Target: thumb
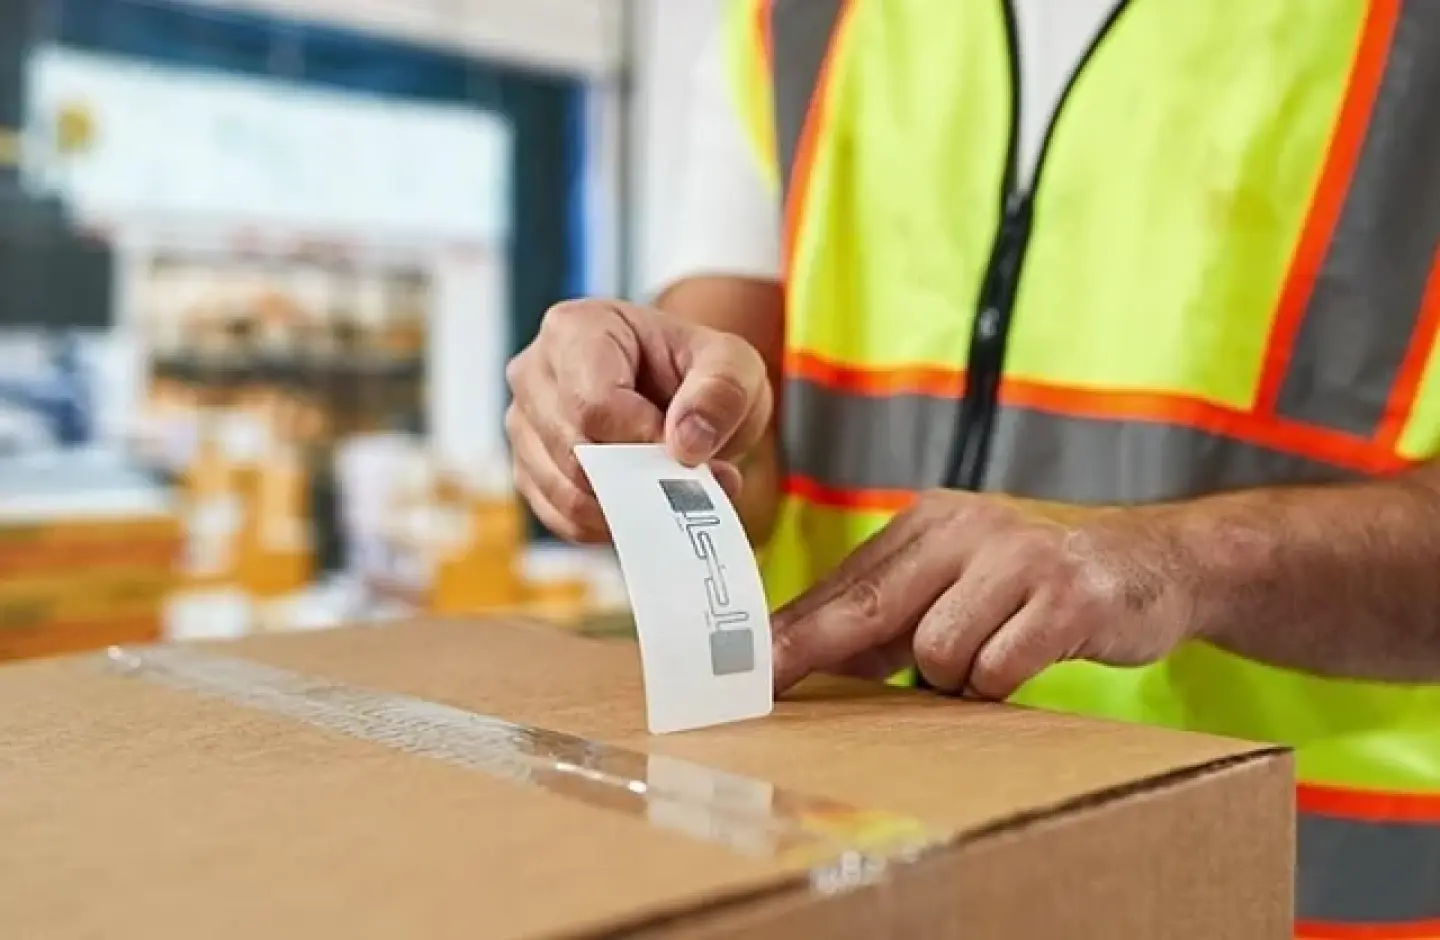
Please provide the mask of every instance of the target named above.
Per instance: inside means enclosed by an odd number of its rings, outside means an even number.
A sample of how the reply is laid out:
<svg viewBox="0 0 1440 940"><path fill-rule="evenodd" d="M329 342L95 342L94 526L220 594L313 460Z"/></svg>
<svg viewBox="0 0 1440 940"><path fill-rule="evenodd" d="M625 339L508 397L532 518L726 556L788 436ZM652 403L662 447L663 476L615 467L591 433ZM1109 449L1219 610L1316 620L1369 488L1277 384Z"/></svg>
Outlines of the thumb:
<svg viewBox="0 0 1440 940"><path fill-rule="evenodd" d="M758 442L770 420L771 396L765 364L753 346L735 335L699 330L681 362L683 373L681 382L666 412L665 441L673 457L690 467L709 461L722 453L738 453Z"/></svg>

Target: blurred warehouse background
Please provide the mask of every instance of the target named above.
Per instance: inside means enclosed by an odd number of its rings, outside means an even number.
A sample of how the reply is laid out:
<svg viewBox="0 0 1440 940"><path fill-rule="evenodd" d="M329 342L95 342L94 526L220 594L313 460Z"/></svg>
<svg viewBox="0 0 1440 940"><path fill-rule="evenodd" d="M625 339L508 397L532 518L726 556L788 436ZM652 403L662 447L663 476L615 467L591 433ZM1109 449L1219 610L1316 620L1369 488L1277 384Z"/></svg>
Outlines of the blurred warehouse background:
<svg viewBox="0 0 1440 940"><path fill-rule="evenodd" d="M561 548L522 513L510 488L502 424L505 359L528 342L548 305L584 293L639 295L658 264L690 64L715 14L717 0L8 0L0 5L0 659L45 654L160 636L217 637L404 615L526 609L564 618L624 607L623 590L608 553Z"/></svg>

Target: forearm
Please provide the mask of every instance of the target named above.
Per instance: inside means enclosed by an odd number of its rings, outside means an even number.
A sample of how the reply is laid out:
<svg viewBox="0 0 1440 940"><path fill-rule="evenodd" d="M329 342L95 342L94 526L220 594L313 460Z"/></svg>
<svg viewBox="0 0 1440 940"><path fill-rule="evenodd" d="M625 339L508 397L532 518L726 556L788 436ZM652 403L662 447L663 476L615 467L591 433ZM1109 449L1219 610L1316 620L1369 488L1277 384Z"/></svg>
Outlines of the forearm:
<svg viewBox="0 0 1440 940"><path fill-rule="evenodd" d="M1440 464L1431 464L1396 479L1353 484L1255 490L1211 497L1152 510L1170 524L1160 527L1184 564L1176 566L1176 577L1190 577L1197 634L1219 646L1257 660L1326 675L1396 681L1440 681Z"/></svg>

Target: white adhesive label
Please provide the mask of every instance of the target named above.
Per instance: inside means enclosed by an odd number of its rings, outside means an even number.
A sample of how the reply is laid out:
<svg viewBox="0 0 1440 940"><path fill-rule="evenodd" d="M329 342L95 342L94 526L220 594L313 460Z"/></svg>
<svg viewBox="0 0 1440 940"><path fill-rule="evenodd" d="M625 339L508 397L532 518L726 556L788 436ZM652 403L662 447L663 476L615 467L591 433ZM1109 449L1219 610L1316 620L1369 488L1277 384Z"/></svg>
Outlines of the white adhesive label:
<svg viewBox="0 0 1440 940"><path fill-rule="evenodd" d="M773 683L769 611L756 561L736 511L708 468L689 469L673 461L659 445L580 445L575 452L596 493L613 538L639 634L649 731L661 734L765 716L773 710Z"/></svg>

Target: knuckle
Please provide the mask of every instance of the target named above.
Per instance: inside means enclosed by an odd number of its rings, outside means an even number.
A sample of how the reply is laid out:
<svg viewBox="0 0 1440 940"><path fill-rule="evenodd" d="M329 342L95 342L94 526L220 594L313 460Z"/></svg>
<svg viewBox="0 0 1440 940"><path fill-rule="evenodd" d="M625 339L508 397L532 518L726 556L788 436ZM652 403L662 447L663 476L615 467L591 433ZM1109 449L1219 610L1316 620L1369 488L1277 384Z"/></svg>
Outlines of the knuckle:
<svg viewBox="0 0 1440 940"><path fill-rule="evenodd" d="M968 500L965 514L967 524L974 526L981 526L987 529L1002 532L1014 532L1024 529L1023 525L1014 509L1003 502L985 498Z"/></svg>
<svg viewBox="0 0 1440 940"><path fill-rule="evenodd" d="M529 359L526 351L522 351L507 362L504 373L507 384L513 392L523 379L525 373L528 366Z"/></svg>
<svg viewBox="0 0 1440 940"><path fill-rule="evenodd" d="M1057 551L1054 542L1049 533L1042 529L1034 527L1025 527L1012 532L1008 539L1008 550L1015 558L1017 562L1037 571L1044 576L1064 573L1069 567L1063 554Z"/></svg>
<svg viewBox="0 0 1440 940"><path fill-rule="evenodd" d="M611 410L605 402L588 397L575 397L571 405L575 427L583 438L593 441L605 438L613 417Z"/></svg>
<svg viewBox="0 0 1440 940"><path fill-rule="evenodd" d="M1120 599L1123 592L1123 585L1107 571L1105 567L1091 558L1065 553L1057 565L1053 581L1059 597L1071 608L1086 608L1105 605Z"/></svg>
<svg viewBox="0 0 1440 940"><path fill-rule="evenodd" d="M591 498L567 480L555 487L555 491L551 495L551 501L557 510L568 520L572 522L579 522L586 518L591 507Z"/></svg>
<svg viewBox="0 0 1440 940"><path fill-rule="evenodd" d="M878 585L870 577L862 577L851 582L844 590L842 603L848 616L854 620L862 627L882 627L884 619L884 596Z"/></svg>
<svg viewBox="0 0 1440 940"><path fill-rule="evenodd" d="M977 524L976 500L967 498L950 490L932 489L921 494L908 512L911 524L921 528L932 529L942 533L960 533Z"/></svg>
<svg viewBox="0 0 1440 940"><path fill-rule="evenodd" d="M772 642L777 658L789 661L806 661L811 655L811 644L807 642L808 635L805 630L798 629L788 620L774 624L772 635Z"/></svg>
<svg viewBox="0 0 1440 940"><path fill-rule="evenodd" d="M562 329L573 323L579 318L594 313L595 306L592 301L571 299L557 303L550 307L543 316L541 323L541 329Z"/></svg>
<svg viewBox="0 0 1440 940"><path fill-rule="evenodd" d="M927 678L933 682L940 676L951 673L953 653L948 634L940 631L917 633L912 646L916 665Z"/></svg>
<svg viewBox="0 0 1440 940"><path fill-rule="evenodd" d="M943 525L951 524L959 513L945 511L947 501L943 490L928 490L920 494L900 515L897 520L908 527L925 528L938 524Z"/></svg>

